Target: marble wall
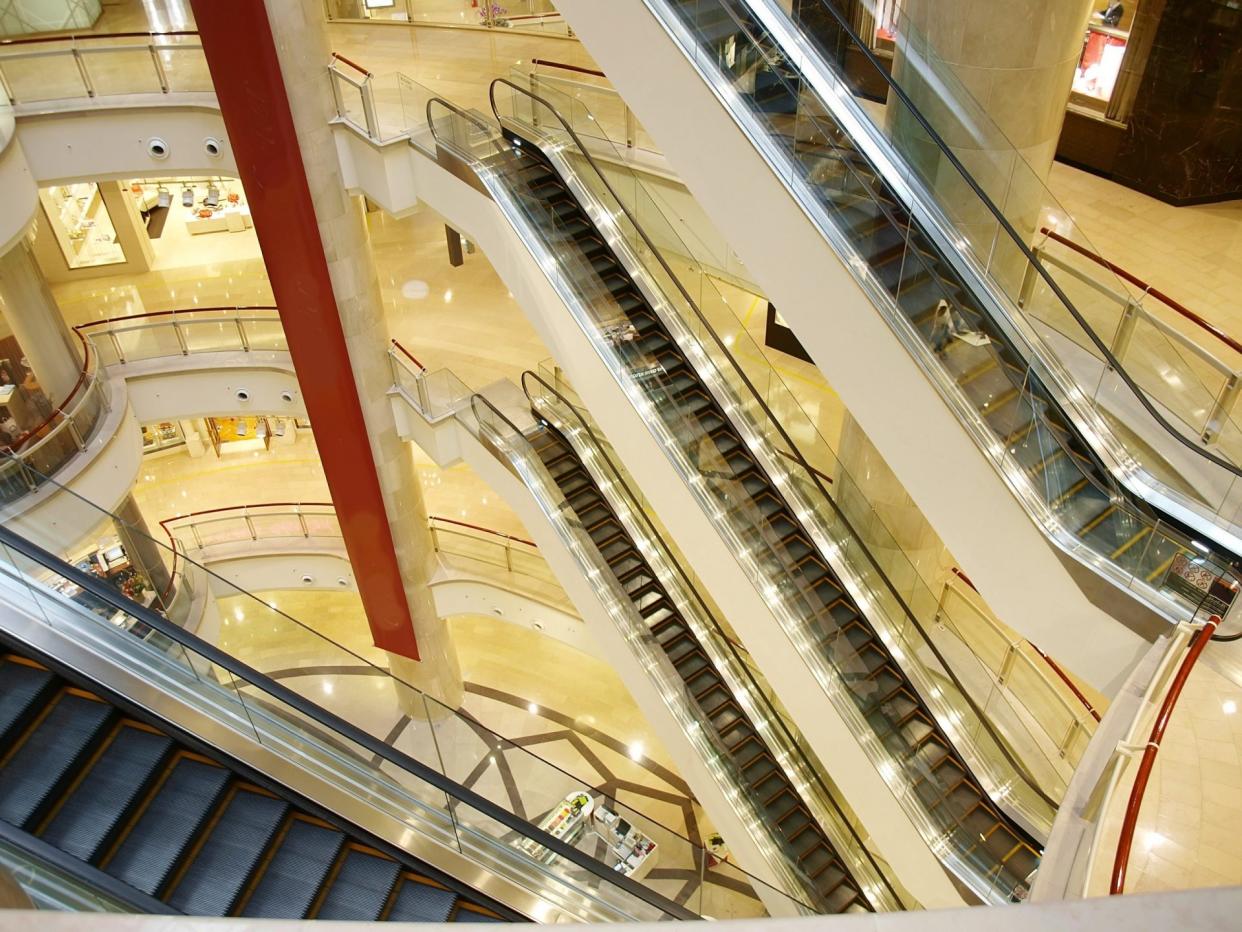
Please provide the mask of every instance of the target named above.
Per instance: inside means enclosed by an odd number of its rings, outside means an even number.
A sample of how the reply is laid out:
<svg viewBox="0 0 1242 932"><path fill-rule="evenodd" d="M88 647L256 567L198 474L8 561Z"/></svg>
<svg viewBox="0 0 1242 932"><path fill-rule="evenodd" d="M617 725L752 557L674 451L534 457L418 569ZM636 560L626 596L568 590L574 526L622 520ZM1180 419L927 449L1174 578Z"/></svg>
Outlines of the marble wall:
<svg viewBox="0 0 1242 932"><path fill-rule="evenodd" d="M1180 0L1165 3L1128 122L1111 170L1113 180L1172 203L1185 204L1242 197L1242 5L1236 0Z"/></svg>

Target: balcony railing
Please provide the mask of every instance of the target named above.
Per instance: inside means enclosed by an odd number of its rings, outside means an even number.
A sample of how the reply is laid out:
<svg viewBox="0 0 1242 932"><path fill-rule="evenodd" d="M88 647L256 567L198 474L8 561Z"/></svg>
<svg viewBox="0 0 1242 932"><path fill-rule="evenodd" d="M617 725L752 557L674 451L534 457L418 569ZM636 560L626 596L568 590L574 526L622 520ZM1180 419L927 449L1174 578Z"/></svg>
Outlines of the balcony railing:
<svg viewBox="0 0 1242 932"><path fill-rule="evenodd" d="M221 545L261 541L304 540L344 540L333 504L329 502L275 502L231 506L202 510L159 521L167 536L174 563L173 577L180 576L181 556ZM445 564L484 578L491 577L531 597L572 614L576 613L534 542L465 521L433 515L429 519L429 529L435 550Z"/></svg>
<svg viewBox="0 0 1242 932"><path fill-rule="evenodd" d="M30 105L65 99L89 98L93 99L181 93L215 93L197 31L176 31L160 33L129 32L22 38L0 40L0 88L12 105Z"/></svg>
<svg viewBox="0 0 1242 932"><path fill-rule="evenodd" d="M1060 270L1081 286L1073 294L1079 310L1087 317L1095 331L1107 338L1115 358L1141 372L1165 373L1163 378L1153 376L1145 379L1145 389L1166 409L1179 418L1187 431L1195 431L1205 445L1223 445L1232 461L1242 461L1242 438L1232 426L1234 409L1242 388L1242 344L1198 314L1131 273L1071 239L1044 226L1045 240L1032 248L1042 264ZM1032 266L1028 266L1020 295L1024 305L1039 282ZM1119 279L1139 290L1139 297L1114 285ZM1056 328L1066 338L1078 342L1073 327ZM1147 297L1164 306L1161 312L1143 305Z"/></svg>

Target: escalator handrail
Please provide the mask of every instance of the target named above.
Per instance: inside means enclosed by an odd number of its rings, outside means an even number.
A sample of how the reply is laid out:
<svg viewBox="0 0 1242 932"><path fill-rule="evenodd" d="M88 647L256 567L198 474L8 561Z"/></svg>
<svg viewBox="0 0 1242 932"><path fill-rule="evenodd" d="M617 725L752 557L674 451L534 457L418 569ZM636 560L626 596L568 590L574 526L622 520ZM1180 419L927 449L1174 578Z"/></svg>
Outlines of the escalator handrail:
<svg viewBox="0 0 1242 932"><path fill-rule="evenodd" d="M887 573L872 555L851 523L778 419L744 371L733 362L735 370L793 454L868 559L877 574L981 723L992 737L1000 753L1036 794L1055 810L1058 805L1041 787L1037 778L1013 754L932 640ZM504 78L496 78L489 87L489 97L494 115L503 127L503 122L496 104L495 89L498 84L503 84L537 101L556 117L636 230L702 324L728 360L733 361L733 356L662 255L621 199L576 133L554 107L544 99ZM983 785L971 772L971 776L984 797L991 798L982 790Z"/></svg>
<svg viewBox="0 0 1242 932"><path fill-rule="evenodd" d="M703 599L696 586L689 583L690 575L669 548L664 545L663 538L643 508L637 507L635 511L655 541L659 542L665 554L681 576L705 618L709 620L735 659L739 668L751 683L756 700L768 708L771 719L784 733L791 747L804 758L807 771L818 785L823 797L829 801L863 853L896 901L907 908L898 892L891 884L886 874L876 862L870 851L810 760L806 760L804 751L789 729L782 716L776 713L767 697L756 681L748 665L738 654L738 649L733 640L722 630L718 621ZM597 450L604 451L602 441L577 407L538 373L527 369L521 376L522 388L533 408L535 403L527 379L531 378L562 402L580 426L590 436ZM610 457L605 454L601 457L612 477L628 498L635 502L641 501L626 481Z"/></svg>
<svg viewBox="0 0 1242 932"><path fill-rule="evenodd" d="M380 759L392 764L555 854L607 884L619 887L628 894L671 917L683 920L700 919L698 915L598 861L464 786L315 704L227 653L186 631L157 613L125 597L100 578L80 570L5 526L0 525L0 543L61 577L69 580L113 608L134 618L190 651L197 654L332 732L363 748Z"/></svg>
<svg viewBox="0 0 1242 932"><path fill-rule="evenodd" d="M1178 443L1237 477L1242 477L1242 467L1205 450L1172 426L1156 408L1145 392L1128 373L1103 339L1098 335L1013 226L982 188L906 93L885 70L873 52L832 4L819 0L819 4L835 19L849 40L862 54L924 130L1022 253L1103 356L1107 363L1121 378L1150 416L1168 432Z"/></svg>
<svg viewBox="0 0 1242 932"><path fill-rule="evenodd" d="M432 97L425 108L427 120L427 126L431 128L431 133L435 138L436 132L436 124L431 117L431 104L437 103L445 109L470 122L489 135L496 135L496 127L462 108L442 97Z"/></svg>

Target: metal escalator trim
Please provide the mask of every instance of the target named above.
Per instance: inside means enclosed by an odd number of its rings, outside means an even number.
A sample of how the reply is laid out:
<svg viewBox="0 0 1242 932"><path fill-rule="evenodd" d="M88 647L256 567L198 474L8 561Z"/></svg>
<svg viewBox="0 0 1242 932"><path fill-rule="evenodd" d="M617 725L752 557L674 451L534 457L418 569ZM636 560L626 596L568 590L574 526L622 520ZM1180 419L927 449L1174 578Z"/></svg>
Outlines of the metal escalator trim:
<svg viewBox="0 0 1242 932"><path fill-rule="evenodd" d="M30 834L0 820L0 840L20 850L34 861L46 864L59 873L69 876L84 886L98 891L110 899L125 905L134 913L161 915L181 915L177 910L157 899L145 894L91 865Z"/></svg>
<svg viewBox="0 0 1242 932"><path fill-rule="evenodd" d="M0 543L61 577L71 581L112 607L129 615L189 650L257 688L311 720L414 776L561 857L589 874L676 919L692 920L701 918L698 914L619 873L499 806L487 798L463 786L315 704L216 647L177 626L150 609L126 598L101 579L78 569L4 525L0 525Z"/></svg>

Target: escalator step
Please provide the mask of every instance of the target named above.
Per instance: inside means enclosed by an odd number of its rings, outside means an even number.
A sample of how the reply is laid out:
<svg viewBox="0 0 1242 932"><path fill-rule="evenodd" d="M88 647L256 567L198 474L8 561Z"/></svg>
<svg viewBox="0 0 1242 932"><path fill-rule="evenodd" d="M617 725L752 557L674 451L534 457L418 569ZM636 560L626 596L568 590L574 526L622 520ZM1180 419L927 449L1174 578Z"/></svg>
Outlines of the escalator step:
<svg viewBox="0 0 1242 932"><path fill-rule="evenodd" d="M42 814L105 732L114 714L114 708L101 701L67 692L62 693L48 713L25 739L0 771L0 819L25 829Z"/></svg>
<svg viewBox="0 0 1242 932"><path fill-rule="evenodd" d="M105 867L107 873L149 895L158 895L179 860L208 819L227 786L231 774L224 768L191 758L181 758L176 764L143 813L129 831Z"/></svg>
<svg viewBox="0 0 1242 932"><path fill-rule="evenodd" d="M373 921L378 919L400 875L401 866L389 858L350 848L316 915L317 919Z"/></svg>
<svg viewBox="0 0 1242 932"><path fill-rule="evenodd" d="M304 917L326 879L345 840L341 832L295 818L240 915L247 917L299 919Z"/></svg>
<svg viewBox="0 0 1242 932"><path fill-rule="evenodd" d="M133 806L141 799L173 747L173 742L167 736L123 725L56 813L42 834L43 840L88 863L94 863L109 844L120 825L129 815Z"/></svg>
<svg viewBox="0 0 1242 932"><path fill-rule="evenodd" d="M387 921L426 922L447 922L458 898L454 892L431 885L407 876L403 881L387 917Z"/></svg>
<svg viewBox="0 0 1242 932"><path fill-rule="evenodd" d="M290 806L283 801L266 795L240 789L228 802L221 816L168 899L168 904L187 915L224 916L230 912L276 833Z"/></svg>
<svg viewBox="0 0 1242 932"><path fill-rule="evenodd" d="M43 708L55 687L55 678L50 671L6 658L0 665L0 747L5 746Z"/></svg>

